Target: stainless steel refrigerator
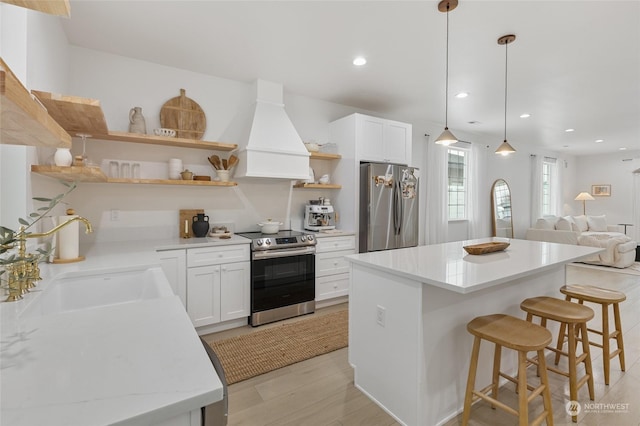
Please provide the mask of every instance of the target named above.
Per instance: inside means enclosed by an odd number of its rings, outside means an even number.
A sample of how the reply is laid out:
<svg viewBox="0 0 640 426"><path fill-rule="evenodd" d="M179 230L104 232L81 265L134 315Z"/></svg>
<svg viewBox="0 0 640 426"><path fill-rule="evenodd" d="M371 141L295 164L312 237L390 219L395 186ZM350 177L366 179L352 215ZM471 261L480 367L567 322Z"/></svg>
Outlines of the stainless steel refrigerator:
<svg viewBox="0 0 640 426"><path fill-rule="evenodd" d="M359 252L367 252L416 246L418 242L419 205L418 200L418 178L413 174L417 169L407 166L382 163L361 163L360 168L360 198L359 221Z"/></svg>

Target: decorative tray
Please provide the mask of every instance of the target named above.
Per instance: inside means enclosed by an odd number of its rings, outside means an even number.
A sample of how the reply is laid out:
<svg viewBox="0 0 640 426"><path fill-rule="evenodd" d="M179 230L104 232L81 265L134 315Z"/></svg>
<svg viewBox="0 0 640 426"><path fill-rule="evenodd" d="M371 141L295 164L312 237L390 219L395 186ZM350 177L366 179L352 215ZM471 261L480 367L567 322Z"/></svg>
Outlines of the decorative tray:
<svg viewBox="0 0 640 426"><path fill-rule="evenodd" d="M489 243L484 243L466 246L463 247L468 254L475 255L480 255L500 251L504 250L511 244L507 242L487 242Z"/></svg>

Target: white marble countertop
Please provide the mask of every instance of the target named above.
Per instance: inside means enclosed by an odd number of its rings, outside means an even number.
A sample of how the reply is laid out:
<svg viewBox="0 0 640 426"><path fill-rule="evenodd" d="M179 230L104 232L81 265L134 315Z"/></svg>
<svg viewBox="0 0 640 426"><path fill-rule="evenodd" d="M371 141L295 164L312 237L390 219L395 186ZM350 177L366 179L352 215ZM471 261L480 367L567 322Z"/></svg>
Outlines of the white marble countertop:
<svg viewBox="0 0 640 426"><path fill-rule="evenodd" d="M504 251L481 255L468 255L463 246L491 241L508 241L500 238L485 238L476 240L471 240L350 255L345 258L353 263L388 272L416 281L464 294L469 293L533 274L561 264L569 263L600 252L602 249L590 247L514 239L509 240L510 246Z"/></svg>
<svg viewBox="0 0 640 426"><path fill-rule="evenodd" d="M245 238L234 236L228 240L213 238L197 238L186 240L159 240L95 244L81 251L87 261L67 264L41 264L43 281L19 302L0 303L1 326L0 361L0 424L13 426L56 425L151 425L222 399L222 385L179 298L173 295L159 298L44 315L23 315L25 309L33 307L56 279L81 275L89 272L106 273L129 268L150 268L159 266L156 250L162 250L249 243Z"/></svg>
<svg viewBox="0 0 640 426"><path fill-rule="evenodd" d="M312 234L317 238L342 237L340 236L352 236L357 234L353 231L339 230L333 230L337 232L318 232L304 231Z"/></svg>
<svg viewBox="0 0 640 426"><path fill-rule="evenodd" d="M317 238L315 239L333 237L348 236L352 236L357 234L353 231L344 230L340 229L336 229L323 232L321 231L317 232L303 229L304 230L296 230L299 232L307 233L312 235Z"/></svg>

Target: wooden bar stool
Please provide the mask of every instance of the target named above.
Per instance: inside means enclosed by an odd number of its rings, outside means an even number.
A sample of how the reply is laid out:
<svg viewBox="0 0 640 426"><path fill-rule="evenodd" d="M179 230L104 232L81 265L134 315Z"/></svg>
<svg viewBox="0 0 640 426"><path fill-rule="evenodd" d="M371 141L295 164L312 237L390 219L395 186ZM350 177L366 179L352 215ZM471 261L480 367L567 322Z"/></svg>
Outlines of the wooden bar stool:
<svg viewBox="0 0 640 426"><path fill-rule="evenodd" d="M525 299L520 306L527 314L527 321L532 322L534 316L540 317L541 326L546 327L547 320L557 321L567 329L568 341L568 348L566 353L560 349L549 346L546 348L558 354L567 356L569 371L564 371L548 365L548 370L569 378L570 400L576 402L578 390L587 382L590 400L594 400L594 389L592 369L586 323L595 316L592 309L582 305L551 297L542 296L533 298ZM580 363L584 363L585 374L579 381L577 377L577 368ZM582 353L578 357L576 352L578 340L582 342ZM577 422L577 416L572 416L573 422ZM536 359L529 362L536 363Z"/></svg>
<svg viewBox="0 0 640 426"><path fill-rule="evenodd" d="M491 403L492 408L497 407L518 417L520 426L529 425L539 425L544 419L549 426L553 426L553 418L550 392L544 356L544 348L552 342L552 334L545 328L508 315L498 314L485 316L477 317L467 324L467 330L475 337L472 351L465 397L462 425L466 426L469 421L472 402L479 398L483 399ZM474 390L478 361L480 345L482 339L486 340L495 344L492 380L492 384L481 390ZM517 410L497 400L499 385L499 380L501 376L517 384L519 405ZM502 346L518 351L518 369L517 378L511 377L500 371ZM540 385L535 388L527 384L527 355L528 351L536 351L540 360ZM537 396L542 396L544 411L531 424L528 420L528 404Z"/></svg>
<svg viewBox="0 0 640 426"><path fill-rule="evenodd" d="M619 303L626 300L626 295L621 292L592 286L582 285L565 285L559 291L566 295L566 301L577 299L579 304L583 304L584 301L600 304L602 309L602 331L589 328L587 330L602 337L602 344L593 341L589 341L590 344L603 349L604 376L606 386L609 385L610 371L610 360L618 356L622 372L625 371L625 366L624 347L619 307ZM609 306L613 304L615 331L610 332L609 321ZM563 326L561 326L560 333L558 340L558 348L561 348L564 341L565 331ZM617 350L610 351L610 339L616 339ZM558 363L559 358L557 355L554 363Z"/></svg>

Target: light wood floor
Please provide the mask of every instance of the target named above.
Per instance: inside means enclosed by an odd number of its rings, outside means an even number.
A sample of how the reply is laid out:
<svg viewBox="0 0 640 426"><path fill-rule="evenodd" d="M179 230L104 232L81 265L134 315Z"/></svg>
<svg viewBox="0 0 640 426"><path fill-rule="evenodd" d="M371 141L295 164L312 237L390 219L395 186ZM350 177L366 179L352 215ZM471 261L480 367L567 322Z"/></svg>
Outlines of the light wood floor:
<svg viewBox="0 0 640 426"><path fill-rule="evenodd" d="M342 425L383 426L399 424L353 386L353 371L347 362L348 348L336 351L229 386L229 426L335 426ZM640 331L640 276L569 266L567 276L567 282L595 285L623 291L628 299L621 305L626 361L626 372L621 372L617 359L612 360L610 386L604 385L601 349L592 347L596 403L610 403L628 404L628 410L618 413L606 412L602 409L579 416L578 426L640 426ZM550 372L555 425L571 425L571 419L565 412L565 405L568 400L568 386L565 379ZM517 425L514 417L500 410L493 410L486 404L481 402L474 405L470 424L476 426ZM256 329L243 327L203 337L209 341L251 332L270 326L266 325ZM514 385L505 385L499 399L517 408L516 396L512 391ZM319 310L314 315L322 315L342 309L348 309L347 303ZM579 391L579 401L589 401L586 386ZM461 425L461 414L447 422L446 426ZM535 401L532 411L541 410L541 402ZM595 309L596 315L595 321L600 321L599 310Z"/></svg>

